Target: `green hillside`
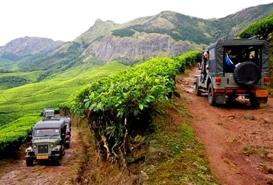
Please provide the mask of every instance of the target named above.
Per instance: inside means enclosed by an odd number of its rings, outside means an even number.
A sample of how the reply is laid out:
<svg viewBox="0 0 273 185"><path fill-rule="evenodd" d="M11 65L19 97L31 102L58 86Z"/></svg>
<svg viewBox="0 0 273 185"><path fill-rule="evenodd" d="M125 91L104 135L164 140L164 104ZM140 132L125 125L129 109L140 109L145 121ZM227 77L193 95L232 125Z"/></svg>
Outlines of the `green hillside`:
<svg viewBox="0 0 273 185"><path fill-rule="evenodd" d="M32 83L17 87L4 90L0 90L0 115L1 113L0 121L0 125L6 124L26 114L33 113L39 114L44 107L48 107L57 108L58 104L63 103L82 86L86 84L103 76L108 76L108 75L126 67L123 65L116 62L112 62L103 66L90 68L87 68L87 64L82 65L64 72L65 73L59 74L55 74L49 79L47 79L41 82ZM40 73L30 72L23 73L23 72L18 74L21 76L25 76L31 79L36 77L34 76ZM2 76L7 75L9 74L2 74Z"/></svg>
<svg viewBox="0 0 273 185"><path fill-rule="evenodd" d="M37 81L37 77L43 73L42 71L33 71L31 72L10 72L0 73L0 89L2 90L11 88L21 86L26 84L33 83Z"/></svg>

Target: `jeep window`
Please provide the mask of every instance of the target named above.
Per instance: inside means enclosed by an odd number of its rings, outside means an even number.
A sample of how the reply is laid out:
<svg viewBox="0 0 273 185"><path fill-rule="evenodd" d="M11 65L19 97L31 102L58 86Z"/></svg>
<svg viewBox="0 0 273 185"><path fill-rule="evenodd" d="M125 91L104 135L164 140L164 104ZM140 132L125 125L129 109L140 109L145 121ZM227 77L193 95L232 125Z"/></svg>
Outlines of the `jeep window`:
<svg viewBox="0 0 273 185"><path fill-rule="evenodd" d="M34 136L37 137L52 136L59 136L59 129L50 129L46 128L48 129L35 129L33 133Z"/></svg>
<svg viewBox="0 0 273 185"><path fill-rule="evenodd" d="M223 56L225 56L226 53L228 48L230 48L232 49L232 53L228 55L231 60L235 65L246 61L251 61L255 63L256 65L260 66L260 62L261 46L227 46L229 47L225 47ZM233 72L234 70L235 69L228 66L225 64L226 73L227 72Z"/></svg>

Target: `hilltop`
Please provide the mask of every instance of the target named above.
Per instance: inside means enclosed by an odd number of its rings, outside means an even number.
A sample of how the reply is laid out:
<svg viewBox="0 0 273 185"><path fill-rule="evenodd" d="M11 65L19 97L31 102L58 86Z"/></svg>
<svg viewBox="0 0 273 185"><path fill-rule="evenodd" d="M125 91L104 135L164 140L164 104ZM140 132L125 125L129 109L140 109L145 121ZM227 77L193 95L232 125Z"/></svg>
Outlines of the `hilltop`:
<svg viewBox="0 0 273 185"><path fill-rule="evenodd" d="M202 50L205 46L226 35L237 35L243 28L251 23L268 16L273 12L273 3L265 5L261 5L247 8L235 13L219 19L202 19L181 14L176 12L168 11L163 11L153 16L141 17L122 24L118 24L111 21L103 21L99 19L89 29L85 31L74 40L69 42L53 41L49 39L41 38L19 38L12 41L0 48L0 70L5 71L22 71L44 70L43 77L49 76L69 69L87 63L97 64L101 65L114 60L127 65L131 65L158 56L175 56L193 50Z"/></svg>

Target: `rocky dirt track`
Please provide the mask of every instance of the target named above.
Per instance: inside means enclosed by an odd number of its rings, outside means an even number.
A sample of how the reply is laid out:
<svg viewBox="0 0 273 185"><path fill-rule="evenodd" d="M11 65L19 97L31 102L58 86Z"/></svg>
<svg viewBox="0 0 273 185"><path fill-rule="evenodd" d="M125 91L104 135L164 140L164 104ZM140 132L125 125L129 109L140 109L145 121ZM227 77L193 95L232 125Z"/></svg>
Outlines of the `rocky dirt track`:
<svg viewBox="0 0 273 185"><path fill-rule="evenodd" d="M180 87L184 96L187 97L187 107L193 117L192 123L199 141L205 144L208 156L213 173L220 179L221 184L226 185L256 185L273 184L273 104L273 100L271 97L267 104L261 104L260 109L251 109L249 106L249 100L241 98L235 101L233 105L229 106L220 106L214 107L210 106L206 96L202 97L198 97L193 94L193 89L194 75L199 73L198 69L193 68L186 77L184 76L178 76L177 81L178 87Z"/></svg>
<svg viewBox="0 0 273 185"><path fill-rule="evenodd" d="M10 159L1 161L0 166L0 185L44 185L67 184L73 184L71 181L72 176L75 171L76 166L74 166L75 161L78 160L78 151L80 146L76 145L76 140L78 143L79 137L78 130L72 127L71 148L66 150L65 156L62 159L62 166L56 166L53 164L48 163L40 164L35 163L34 167L26 167L24 156L24 150L27 146L24 145L20 150L19 159L15 160Z"/></svg>

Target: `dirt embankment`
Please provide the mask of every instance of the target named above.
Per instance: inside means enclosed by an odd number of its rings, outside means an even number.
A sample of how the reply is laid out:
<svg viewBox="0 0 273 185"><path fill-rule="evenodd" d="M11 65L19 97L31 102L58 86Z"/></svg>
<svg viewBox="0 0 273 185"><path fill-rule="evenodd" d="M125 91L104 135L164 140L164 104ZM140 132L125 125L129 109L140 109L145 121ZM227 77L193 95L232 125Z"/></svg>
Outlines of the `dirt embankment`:
<svg viewBox="0 0 273 185"><path fill-rule="evenodd" d="M205 144L207 153L213 173L220 179L220 182L224 185L252 185L273 184L273 104L273 100L271 97L267 104L261 104L260 109L251 109L248 100L242 98L235 101L233 105L229 106L220 106L214 107L209 105L208 101L206 96L202 97L198 97L193 94L193 88L194 76L200 72L196 69L192 69L187 76L178 76L177 81L178 85L182 90L185 97L187 97L187 107L193 117L193 119L191 123L194 128L199 141Z"/></svg>

